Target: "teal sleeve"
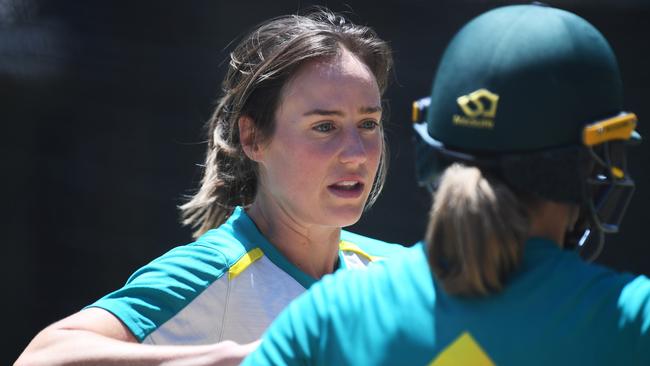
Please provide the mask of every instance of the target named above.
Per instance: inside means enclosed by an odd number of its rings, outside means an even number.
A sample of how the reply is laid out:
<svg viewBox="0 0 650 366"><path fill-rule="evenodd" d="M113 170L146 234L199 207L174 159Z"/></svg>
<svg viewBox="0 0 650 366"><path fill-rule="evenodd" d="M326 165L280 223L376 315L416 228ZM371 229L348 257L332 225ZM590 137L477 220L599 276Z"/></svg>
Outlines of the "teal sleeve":
<svg viewBox="0 0 650 366"><path fill-rule="evenodd" d="M96 307L104 309L110 312L123 322L140 342L161 325L176 314L200 294L203 290L227 271L227 264L222 254L213 248L195 244L178 247L163 255L137 271L130 277L125 286L107 295L87 307Z"/></svg>

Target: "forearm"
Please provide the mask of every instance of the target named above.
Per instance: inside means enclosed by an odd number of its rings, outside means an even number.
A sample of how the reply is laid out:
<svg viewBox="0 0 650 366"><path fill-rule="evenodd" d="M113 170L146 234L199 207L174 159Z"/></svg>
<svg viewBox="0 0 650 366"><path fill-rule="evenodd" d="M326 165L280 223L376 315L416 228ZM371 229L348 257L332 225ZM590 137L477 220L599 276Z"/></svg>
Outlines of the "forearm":
<svg viewBox="0 0 650 366"><path fill-rule="evenodd" d="M158 346L127 342L114 339L85 330L46 329L34 338L16 362L15 366L24 365L131 365L137 366L159 365L168 361L185 362L189 365L237 365L248 352L248 348L229 342L198 346Z"/></svg>

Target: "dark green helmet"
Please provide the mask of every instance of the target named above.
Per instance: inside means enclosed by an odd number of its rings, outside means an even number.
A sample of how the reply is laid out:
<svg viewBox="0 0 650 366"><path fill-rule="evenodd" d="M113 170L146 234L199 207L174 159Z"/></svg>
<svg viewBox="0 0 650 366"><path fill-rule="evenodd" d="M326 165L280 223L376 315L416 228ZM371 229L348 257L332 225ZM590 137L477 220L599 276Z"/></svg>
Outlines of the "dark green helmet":
<svg viewBox="0 0 650 366"><path fill-rule="evenodd" d="M623 111L622 82L614 53L601 33L585 20L567 11L541 5L517 5L499 8L480 15L462 28L447 47L434 79L431 95L414 103L414 123L426 113L426 122L415 123L418 177L421 184L431 186L449 163L458 161L488 169L498 175L515 190L550 200L581 204L589 214L592 228L596 227L601 232L615 232L635 187L626 170L624 143L641 139L635 131L636 115Z"/></svg>

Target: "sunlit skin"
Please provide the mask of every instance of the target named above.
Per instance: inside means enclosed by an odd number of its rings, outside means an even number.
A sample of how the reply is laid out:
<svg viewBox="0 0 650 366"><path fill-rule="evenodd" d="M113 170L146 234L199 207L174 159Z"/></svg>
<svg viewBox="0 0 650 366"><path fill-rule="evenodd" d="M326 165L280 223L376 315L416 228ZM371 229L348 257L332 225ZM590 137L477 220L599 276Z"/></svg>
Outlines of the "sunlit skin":
<svg viewBox="0 0 650 366"><path fill-rule="evenodd" d="M341 228L355 223L360 218L378 169L383 141L381 122L380 92L372 72L355 56L345 49L337 57L309 62L301 67L283 89L279 105L275 114L275 131L270 140L261 143L255 139L251 118L245 117L240 118L240 134L245 153L259 164L258 194L247 212L267 238L291 261L308 274L318 278L334 270L336 262Z"/></svg>

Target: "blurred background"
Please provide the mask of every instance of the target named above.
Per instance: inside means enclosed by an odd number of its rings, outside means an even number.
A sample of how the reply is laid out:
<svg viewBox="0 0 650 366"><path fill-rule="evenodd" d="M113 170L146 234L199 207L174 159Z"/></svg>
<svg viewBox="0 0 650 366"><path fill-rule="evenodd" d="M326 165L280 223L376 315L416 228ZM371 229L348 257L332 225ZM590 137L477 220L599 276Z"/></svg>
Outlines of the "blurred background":
<svg viewBox="0 0 650 366"><path fill-rule="evenodd" d="M138 1L91 1L0 0L0 120L2 124L2 183L6 194L2 228L4 260L2 271L3 312L8 319L0 364L10 364L39 330L50 323L76 311L106 293L121 286L134 270L175 246L190 242L190 231L179 224L177 206L198 184L204 149L202 127L210 115L224 73L231 41L267 18L295 11L316 4L347 13L355 22L370 25L394 47L396 71L386 96L391 108L387 132L391 153L390 171L383 196L352 230L393 242L410 244L422 238L430 201L427 192L416 188L410 125L411 101L428 94L440 54L454 33L471 18L493 7L518 2L469 0L339 1ZM566 0L547 3L578 13L602 31L615 50L623 74L627 109L640 115L639 133L650 139L650 102L650 1L641 0ZM650 192L650 140L633 150L629 165L638 187L619 235L607 237L607 246L598 261L620 270L650 274L650 247L645 229Z"/></svg>

